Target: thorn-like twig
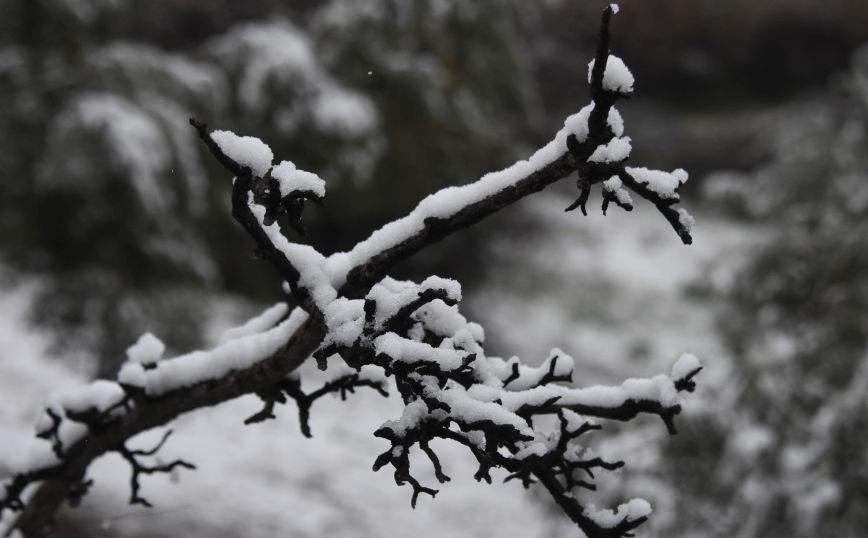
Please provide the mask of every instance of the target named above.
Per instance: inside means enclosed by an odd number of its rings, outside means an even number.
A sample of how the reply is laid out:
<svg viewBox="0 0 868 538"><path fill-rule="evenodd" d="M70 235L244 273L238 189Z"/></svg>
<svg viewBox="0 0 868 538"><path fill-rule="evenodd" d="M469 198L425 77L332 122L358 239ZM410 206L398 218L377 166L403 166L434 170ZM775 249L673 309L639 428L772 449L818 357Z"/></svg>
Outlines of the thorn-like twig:
<svg viewBox="0 0 868 538"><path fill-rule="evenodd" d="M147 465L141 462L139 458L153 456L165 444L173 430L168 430L154 448L147 450L130 450L124 445L120 445L116 450L127 462L131 466L132 472L130 481L131 493L129 504L150 507L154 506L148 500L139 495L140 485L140 478L142 474L170 473L177 468L197 469L194 464L181 460L175 460L167 464Z"/></svg>

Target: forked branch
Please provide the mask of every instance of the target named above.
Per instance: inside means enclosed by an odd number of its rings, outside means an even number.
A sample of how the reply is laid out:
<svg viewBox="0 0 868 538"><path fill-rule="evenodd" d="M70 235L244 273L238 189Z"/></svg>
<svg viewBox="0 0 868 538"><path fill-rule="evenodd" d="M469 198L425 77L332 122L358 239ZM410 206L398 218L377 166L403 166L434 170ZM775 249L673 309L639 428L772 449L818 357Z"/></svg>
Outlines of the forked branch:
<svg viewBox="0 0 868 538"><path fill-rule="evenodd" d="M139 493L141 475L194 467L183 459L150 466L142 458L155 455L169 434L153 450L131 450L126 443L137 434L166 424L182 414L246 394L257 393L265 404L247 423L274 418L276 405L295 399L303 434L310 436L309 417L313 401L326 394L368 387L383 393L393 384L405 405L401 418L384 423L374 434L390 443L373 467L393 466L396 483L411 485L413 506L421 493L433 496L437 491L421 484L411 473L409 451L421 450L432 463L438 483L450 480L429 442L437 437L464 445L479 464L476 479L491 482L491 470L499 468L526 486L539 480L569 517L591 538L627 536L646 519L650 509L642 500L629 501L616 512L589 510L574 490L594 491L594 472L619 468L623 464L587 454L576 441L600 427L591 418L627 421L642 413L658 415L672 434L682 392L692 392L700 365L692 355L679 360L669 375L629 380L618 386L577 389L559 384L571 380L573 360L557 349L539 368L485 354L482 328L460 315L461 287L454 281L432 277L420 283L392 281L386 273L396 264L420 250L573 173L578 173L579 198L567 209L585 209L593 185L601 184L604 213L610 204L632 210L631 192L653 203L685 243L690 243L691 216L674 206L687 174L680 169L670 173L625 166L632 147L614 103L632 94L633 78L621 60L609 53L611 7L604 11L594 63L588 71L592 103L568 119L552 141L529 158L464 186L445 189L424 199L410 214L381 228L349 251L328 256L283 234L281 222L303 235L302 211L306 201L320 202L325 194L324 181L286 161L273 166L271 150L258 139L212 130L196 119L190 122L215 158L233 175L232 215L252 238L259 256L273 266L289 287L296 310L286 305L264 312L213 349L166 359L151 344L131 354L115 381L98 381L55 398L45 412L39 435L48 441L43 460L5 480L0 515L18 513L11 525L29 538L46 534L62 501L76 502L88 489L87 470L95 458L117 451L132 467L130 503L150 505ZM323 368L338 364L341 373L310 394L303 391L295 370L313 355ZM556 414L559 428L551 432L536 428L534 416Z"/></svg>

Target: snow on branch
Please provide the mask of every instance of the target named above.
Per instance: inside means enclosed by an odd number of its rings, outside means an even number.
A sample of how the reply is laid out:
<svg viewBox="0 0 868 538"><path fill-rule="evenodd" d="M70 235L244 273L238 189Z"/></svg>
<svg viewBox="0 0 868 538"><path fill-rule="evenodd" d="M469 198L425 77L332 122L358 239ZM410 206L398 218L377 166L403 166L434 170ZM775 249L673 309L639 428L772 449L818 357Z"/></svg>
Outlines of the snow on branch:
<svg viewBox="0 0 868 538"><path fill-rule="evenodd" d="M456 304L449 305L439 298L420 299L432 288L405 282L388 281L365 297L366 311L358 316L361 328L354 341L321 349L318 354L339 355L352 369L378 368L392 378L405 405L401 416L383 423L374 434L391 444L374 462L375 470L391 465L397 485L407 484L412 488L411 503L415 507L420 495L436 496L437 490L418 481L410 467L410 451L419 450L431 460L438 481L444 483L449 480L429 442L435 439L447 439L465 445L480 464L475 478L491 482L490 470L498 468L508 471L507 480L518 479L526 487L540 480L564 511L589 537L625 536L646 519L651 510L646 501L636 499L615 511L595 511L581 501L575 489L595 490L594 471L619 469L625 462L612 462L595 455L577 442L580 437L601 427L594 419L630 420L642 413L660 416L671 433L675 433L674 418L681 410L679 393L695 389L693 379L702 368L695 356L685 355L674 364L671 374L644 379L628 379L619 386L568 387L558 383L570 381L575 361L560 350L554 350L538 369L523 365L516 359L505 360L487 356L473 324L458 313ZM537 427L533 417L555 413L560 424L553 430ZM417 306L402 324L393 318L396 303ZM378 305L385 305L388 313L381 311ZM392 324L377 322L389 318Z"/></svg>
<svg viewBox="0 0 868 538"><path fill-rule="evenodd" d="M0 519L9 511L20 513L10 527L28 537L45 535L64 499L75 504L91 485L85 474L93 460L114 451L131 466L131 504L151 505L140 493L140 476L195 467L184 460L152 465L145 462L163 446L168 434L151 450L131 450L126 443L140 432L163 426L181 414L253 392L264 402L261 410L244 421L247 425L274 418L277 405L295 401L303 435L310 436L310 411L315 401L328 393L345 397L358 388L370 388L386 396L391 385L405 402L403 412L373 432L391 445L374 460L374 470L389 466L397 483L411 486L413 506L422 494L434 496L438 491L419 482L410 470L410 451L422 451L432 463L438 483L449 479L429 441L443 439L464 445L480 465L474 478L491 482L493 468L526 486L539 481L565 513L590 538L629 536L652 512L647 502L636 498L612 510L597 510L579 494L595 491L595 472L619 469L625 462L605 460L579 443L602 426L596 420L629 421L642 414L657 415L673 434L682 393L694 391L700 361L688 354L677 361L669 375L627 380L617 386L571 387L574 359L556 349L537 367L485 354L483 327L466 319L457 309L463 296L458 282L432 276L420 283L392 280L387 273L396 264L429 245L573 173L578 173L579 198L568 209L585 208L593 185L600 182L604 213L611 202L628 211L633 207L632 193L653 203L686 244L693 220L685 210L673 208L687 176L681 169L671 173L626 166L632 146L614 102L633 93L634 79L622 61L609 54L609 25L615 4L604 10L597 51L589 68L591 103L569 118L553 140L529 158L464 186L446 188L422 200L408 215L384 226L347 252L325 256L312 246L289 240L280 222L304 236L302 214L306 201L321 202L325 195L325 181L285 160L274 166L272 150L259 139L222 130L210 131L204 122L189 121L213 156L233 175L232 215L254 241L259 257L274 267L290 289L291 300L274 306L226 334L216 348L163 359L165 346L154 335L145 335L130 347L116 381L100 380L52 398L37 425L37 436L47 441L44 452L1 484ZM306 391L295 369L312 357L333 376L314 391ZM541 415L555 415L555 429L542 427Z"/></svg>

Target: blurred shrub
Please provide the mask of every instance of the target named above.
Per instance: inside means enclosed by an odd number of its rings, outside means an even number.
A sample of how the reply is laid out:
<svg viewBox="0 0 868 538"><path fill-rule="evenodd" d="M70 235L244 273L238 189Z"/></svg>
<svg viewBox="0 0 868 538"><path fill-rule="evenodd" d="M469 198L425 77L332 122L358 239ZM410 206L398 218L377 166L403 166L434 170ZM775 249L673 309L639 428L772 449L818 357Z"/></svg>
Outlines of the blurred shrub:
<svg viewBox="0 0 868 538"><path fill-rule="evenodd" d="M108 358L101 371L109 376L125 347L143 329L160 333L177 349L194 345L210 305L206 290L272 298L277 285L273 275L243 255L250 247L228 215L228 177L201 160L199 144L185 120L192 115L240 133L255 131L273 147L276 157L288 159L327 178L330 192L326 208L310 211L311 240L327 251L346 248L438 187L471 181L484 171L510 163L531 137L536 97L521 29L537 10L519 1L439 2L372 0L332 0L328 2L225 2L93 0L0 0L4 15L0 27L0 172L6 180L0 188L0 239L5 262L46 277L37 318L60 329L64 350L79 346ZM454 242L422 261L428 272L473 274L475 249ZM478 234L463 241L480 241Z"/></svg>
<svg viewBox="0 0 868 538"><path fill-rule="evenodd" d="M729 174L727 188L713 188L713 177L707 187L741 208L740 217L754 220L764 238L728 289L718 290L725 306L719 322L733 357L730 380L714 392L713 403L698 412L690 435L715 442L719 455L680 443L666 451L664 474L673 473L683 479L673 490L673 510L679 511L678 524L665 533L680 536L862 536L868 527L868 472L865 410L868 406L868 252L865 248L868 222L868 47L855 54L852 72L826 94L782 113L772 139L775 153L769 164L748 175Z"/></svg>

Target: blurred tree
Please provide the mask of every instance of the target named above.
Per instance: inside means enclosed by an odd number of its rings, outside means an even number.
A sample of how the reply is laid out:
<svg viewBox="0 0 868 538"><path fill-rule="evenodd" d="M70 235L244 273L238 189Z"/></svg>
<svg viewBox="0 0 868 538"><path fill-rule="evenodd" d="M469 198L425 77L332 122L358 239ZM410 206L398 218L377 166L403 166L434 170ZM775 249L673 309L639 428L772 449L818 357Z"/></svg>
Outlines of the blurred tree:
<svg viewBox="0 0 868 538"><path fill-rule="evenodd" d="M326 3L257 1L244 3L224 1L217 7L190 1L131 2L124 0L2 0L0 67L0 173L11 180L2 185L0 241L8 264L46 277L36 319L60 329L64 349L85 349L116 358L132 338L131 325L160 332L175 350L199 343L198 327L215 288L255 295L271 288L267 271L251 271L235 253L244 240L226 217L227 185L210 181L185 121L190 114L237 126L239 131L257 132L282 155L290 155L302 167L320 170L330 183L329 208L313 219L314 239L331 251L353 245L363 231L405 212L413 201L443 185L461 183L512 160L532 134L528 131L536 104L529 64L521 46L521 27L535 9L518 2L487 2L471 7L459 2L330 1ZM474 265L465 248L462 257L440 250L419 263L445 275ZM101 373L114 372L116 363L101 364Z"/></svg>
<svg viewBox="0 0 868 538"><path fill-rule="evenodd" d="M720 202L724 199L741 208L740 215L765 229L762 240L733 280L718 295L727 302L719 320L734 361L730 368L733 381L715 392L713 405L701 407L687 424L689 440L666 452L666 472L679 477L667 492L682 516L688 509L687 527L682 519L661 531L672 536L862 536L868 528L868 438L865 434L868 399L868 251L864 248L868 227L868 47L854 54L852 71L822 97L782 110L772 137L775 153L769 164L749 175L726 174L709 179L708 187Z"/></svg>

